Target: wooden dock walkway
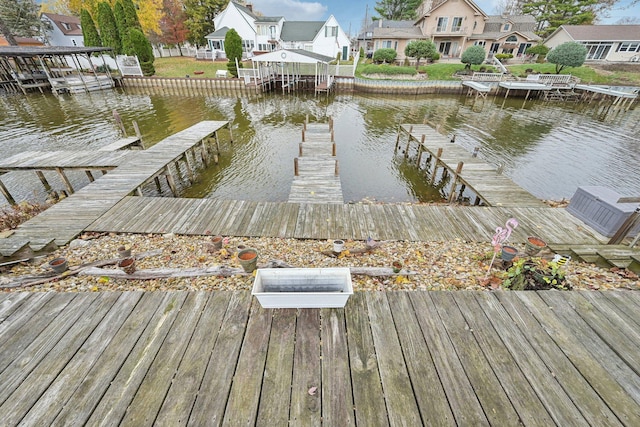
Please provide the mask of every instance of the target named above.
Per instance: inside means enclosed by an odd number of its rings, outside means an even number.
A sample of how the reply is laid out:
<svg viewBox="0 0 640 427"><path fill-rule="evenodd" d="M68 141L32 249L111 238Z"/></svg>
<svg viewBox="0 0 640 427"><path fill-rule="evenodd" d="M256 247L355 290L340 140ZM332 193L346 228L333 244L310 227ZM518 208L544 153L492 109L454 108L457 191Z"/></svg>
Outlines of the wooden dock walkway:
<svg viewBox="0 0 640 427"><path fill-rule="evenodd" d="M331 119L328 124L309 124L305 123L302 135L299 157L295 159L295 176L291 187L288 202L313 203L343 203L344 201L340 179L338 173L338 164L335 154L335 143Z"/></svg>
<svg viewBox="0 0 640 427"><path fill-rule="evenodd" d="M491 206L514 207L545 207L544 203L517 185L509 178L498 173L496 168L482 160L475 157L465 149L453 143L430 126L421 124L401 124L399 130L397 145L405 150L406 157L413 141L417 142L419 150L426 151L431 156L430 168L437 162L437 166L446 168L447 172L459 185L463 185L477 195L476 205L480 200L486 205ZM456 174L459 162L464 163L461 172ZM418 161L428 156L421 155L418 150ZM437 157L438 149L442 149L441 157Z"/></svg>
<svg viewBox="0 0 640 427"><path fill-rule="evenodd" d="M160 425L353 426L640 426L640 293L629 291L591 292L360 292L353 295L344 309L262 309L249 292L157 292L51 293L0 293L0 409L2 426Z"/></svg>
<svg viewBox="0 0 640 427"><path fill-rule="evenodd" d="M348 239L365 240L369 237L378 240L445 241L457 238L467 241L489 242L497 227L503 225L508 218L516 217L521 225L512 233L511 242L525 242L528 235L537 235L549 243L599 245L607 242L607 238L592 230L564 209L558 208L516 208L413 205L395 204L335 204L259 202L230 200L139 197L127 197L87 227L86 231L130 233L171 233L191 235L219 234L232 236L297 238L304 239Z"/></svg>
<svg viewBox="0 0 640 427"><path fill-rule="evenodd" d="M160 175L165 175L170 186L173 180L169 166L179 161L185 162L190 175L193 173L191 164L194 160L189 159L189 151L195 158L194 148L200 148L203 160L207 161L209 150L206 140L217 133L219 129L229 125L229 122L204 121L171 136L148 149L128 153L124 151L100 152L100 156L125 156L117 168L84 187L71 196L64 199L18 227L10 237L0 239L0 254L10 256L22 250L29 251L39 251L52 244L62 246L78 235L89 225L127 196L139 191L140 187L156 179Z"/></svg>

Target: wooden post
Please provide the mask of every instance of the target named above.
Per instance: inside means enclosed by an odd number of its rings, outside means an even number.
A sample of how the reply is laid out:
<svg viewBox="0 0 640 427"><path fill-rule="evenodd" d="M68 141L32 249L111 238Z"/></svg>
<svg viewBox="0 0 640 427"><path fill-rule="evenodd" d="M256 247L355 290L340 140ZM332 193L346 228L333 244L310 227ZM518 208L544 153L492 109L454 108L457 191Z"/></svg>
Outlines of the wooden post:
<svg viewBox="0 0 640 427"><path fill-rule="evenodd" d="M448 199L448 203L452 203L453 199L456 194L455 190L456 188L458 177L462 170L464 164L463 162L459 162L453 176L451 189L450 194Z"/></svg>
<svg viewBox="0 0 640 427"><path fill-rule="evenodd" d="M161 184L159 179L158 176L156 176L153 178L156 185L156 186L158 193L161 193L162 191Z"/></svg>
<svg viewBox="0 0 640 427"><path fill-rule="evenodd" d="M169 165L165 165L165 176L168 186L169 184L170 189L175 197L178 195L174 180L170 170Z"/></svg>
<svg viewBox="0 0 640 427"><path fill-rule="evenodd" d="M207 145L204 139L200 142L201 156L202 160L205 167L208 166L209 158L209 154L207 149Z"/></svg>
<svg viewBox="0 0 640 427"><path fill-rule="evenodd" d="M15 206L16 204L15 200L14 199L11 195L6 187L2 182L0 179L0 191L10 205Z"/></svg>
<svg viewBox="0 0 640 427"><path fill-rule="evenodd" d="M51 186L50 185L46 179L42 171L37 170L36 173L36 174L42 183L46 191L50 191L51 190Z"/></svg>
<svg viewBox="0 0 640 427"><path fill-rule="evenodd" d="M437 173L438 166L440 161L440 157L442 156L443 149L439 147L435 156L434 168L432 174L430 181L431 185L435 182L435 178Z"/></svg>
<svg viewBox="0 0 640 427"><path fill-rule="evenodd" d="M332 128L330 132L331 134L331 142L335 142L334 130Z"/></svg>
<svg viewBox="0 0 640 427"><path fill-rule="evenodd" d="M426 136L424 133L421 137L421 139L420 143L418 147L418 156L416 164L416 165L418 168L420 164L423 151L423 145L425 141Z"/></svg>
<svg viewBox="0 0 640 427"><path fill-rule="evenodd" d="M132 121L132 122L134 129L136 135L141 142L141 133L138 125L136 121Z"/></svg>
<svg viewBox="0 0 640 427"><path fill-rule="evenodd" d="M144 196L143 195L142 190L140 186L136 187L136 195L140 197Z"/></svg>
<svg viewBox="0 0 640 427"><path fill-rule="evenodd" d="M335 168L334 172L335 176L339 176L339 163L337 158L335 161Z"/></svg>
<svg viewBox="0 0 640 427"><path fill-rule="evenodd" d="M188 152L185 152L182 157L185 163L185 165L188 177L189 182L192 183L194 182L194 175L190 160L189 161Z"/></svg>
<svg viewBox="0 0 640 427"><path fill-rule="evenodd" d="M332 132L334 128L334 123L333 118L331 115L329 118L329 127Z"/></svg>
<svg viewBox="0 0 640 427"><path fill-rule="evenodd" d="M397 152L398 146L399 146L400 138L400 133L402 129L402 126L400 125L399 124L397 138L396 137L396 142L394 150L394 153Z"/></svg>
<svg viewBox="0 0 640 427"><path fill-rule="evenodd" d="M117 110L114 109L112 113L115 120L121 131L123 137L127 137L127 134L122 121Z"/></svg>
<svg viewBox="0 0 640 427"><path fill-rule="evenodd" d="M217 130L214 134L215 143L216 147L217 154L220 154L219 138L218 137Z"/></svg>
<svg viewBox="0 0 640 427"><path fill-rule="evenodd" d="M298 162L298 158L294 158L294 176L299 176L299 169Z"/></svg>
<svg viewBox="0 0 640 427"><path fill-rule="evenodd" d="M305 142L305 130L303 127L302 134L302 142Z"/></svg>
<svg viewBox="0 0 640 427"><path fill-rule="evenodd" d="M299 157L302 157L303 155L303 144L301 143L299 143Z"/></svg>
<svg viewBox="0 0 640 427"><path fill-rule="evenodd" d="M85 170L85 174L86 174L90 182L94 182L95 180L90 170Z"/></svg>
<svg viewBox="0 0 640 427"><path fill-rule="evenodd" d="M412 137L410 137L407 142L406 148L405 149L404 158L406 159L408 156L410 146L411 138Z"/></svg>
<svg viewBox="0 0 640 427"><path fill-rule="evenodd" d="M476 158L479 152L480 148L481 147L475 147L472 154L472 157Z"/></svg>
<svg viewBox="0 0 640 427"><path fill-rule="evenodd" d="M307 114L305 121L303 123L303 131L306 131L307 129L308 120L308 116Z"/></svg>
<svg viewBox="0 0 640 427"><path fill-rule="evenodd" d="M64 172L62 168L56 168L56 172L57 171L68 190L69 192L69 194L73 194L74 192L73 188L70 182Z"/></svg>
<svg viewBox="0 0 640 427"><path fill-rule="evenodd" d="M229 122L227 126L229 130L230 136L230 143L233 143L233 135L232 131L231 122Z"/></svg>
<svg viewBox="0 0 640 427"><path fill-rule="evenodd" d="M337 143L333 142L332 147L332 156L335 157L336 155L336 144Z"/></svg>
<svg viewBox="0 0 640 427"><path fill-rule="evenodd" d="M455 143L456 139L456 135L454 132L451 136L450 141L451 143Z"/></svg>

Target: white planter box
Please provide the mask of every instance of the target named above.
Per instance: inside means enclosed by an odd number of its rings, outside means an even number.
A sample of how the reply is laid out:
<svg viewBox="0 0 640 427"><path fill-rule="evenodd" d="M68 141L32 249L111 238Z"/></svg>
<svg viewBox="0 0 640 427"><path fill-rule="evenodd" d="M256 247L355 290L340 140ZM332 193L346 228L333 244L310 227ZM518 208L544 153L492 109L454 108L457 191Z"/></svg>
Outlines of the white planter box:
<svg viewBox="0 0 640 427"><path fill-rule="evenodd" d="M286 268L282 269L258 269L254 282L252 293L258 300L263 308L327 308L344 307L349 297L353 292L350 270L349 268Z"/></svg>

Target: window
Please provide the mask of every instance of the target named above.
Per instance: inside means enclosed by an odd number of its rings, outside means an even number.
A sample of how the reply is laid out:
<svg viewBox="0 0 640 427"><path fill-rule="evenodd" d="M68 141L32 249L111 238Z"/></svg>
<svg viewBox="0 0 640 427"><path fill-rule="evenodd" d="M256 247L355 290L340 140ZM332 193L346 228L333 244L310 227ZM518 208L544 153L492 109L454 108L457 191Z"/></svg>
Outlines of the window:
<svg viewBox="0 0 640 427"><path fill-rule="evenodd" d="M67 23L65 22L61 22L61 24L64 28L66 30L71 30L71 26Z"/></svg>
<svg viewBox="0 0 640 427"><path fill-rule="evenodd" d="M337 37L338 33L338 27L336 26L326 26L325 29L325 37Z"/></svg>
<svg viewBox="0 0 640 427"><path fill-rule="evenodd" d="M269 35L271 39L271 40L275 40L276 36L276 26L270 26L269 29Z"/></svg>
<svg viewBox="0 0 640 427"><path fill-rule="evenodd" d="M389 40L384 40L386 41L382 41L381 46L382 44L382 48L390 48L392 47L391 43L393 43Z"/></svg>
<svg viewBox="0 0 640 427"><path fill-rule="evenodd" d="M517 37L514 35L510 36L506 39L507 44L508 43L517 43Z"/></svg>
<svg viewBox="0 0 640 427"><path fill-rule="evenodd" d="M620 44L617 51L620 52L636 52L640 51L640 43L636 42L626 42Z"/></svg>
<svg viewBox="0 0 640 427"><path fill-rule="evenodd" d="M463 18L461 17L454 17L452 23L452 27L451 31L454 32L460 32L463 20Z"/></svg>
<svg viewBox="0 0 640 427"><path fill-rule="evenodd" d="M439 17L438 20L437 25L436 32L445 32L447 28L448 24L448 17Z"/></svg>
<svg viewBox="0 0 640 427"><path fill-rule="evenodd" d="M486 43L486 41L482 40L474 42L474 45L478 46L485 47Z"/></svg>
<svg viewBox="0 0 640 427"><path fill-rule="evenodd" d="M254 41L252 40L243 40L243 51L248 52L249 52L253 51L254 47Z"/></svg>
<svg viewBox="0 0 640 427"><path fill-rule="evenodd" d="M503 26L503 31L510 31L511 27L511 24L509 23L505 23Z"/></svg>
<svg viewBox="0 0 640 427"><path fill-rule="evenodd" d="M591 42L589 43L583 43L587 50L587 55L586 60L597 60L601 59L606 58L613 45L613 42Z"/></svg>

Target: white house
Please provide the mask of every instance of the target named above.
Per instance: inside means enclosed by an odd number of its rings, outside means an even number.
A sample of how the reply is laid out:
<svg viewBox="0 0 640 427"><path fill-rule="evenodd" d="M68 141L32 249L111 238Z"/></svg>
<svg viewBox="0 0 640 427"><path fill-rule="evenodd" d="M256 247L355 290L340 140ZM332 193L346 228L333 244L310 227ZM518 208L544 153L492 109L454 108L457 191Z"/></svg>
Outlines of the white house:
<svg viewBox="0 0 640 427"><path fill-rule="evenodd" d="M46 39L47 44L54 46L76 46L80 47L84 46L84 40L80 23L80 19L76 17L50 13L42 13L41 20L46 23L47 30Z"/></svg>
<svg viewBox="0 0 640 427"><path fill-rule="evenodd" d="M224 57L224 39L229 29L234 29L243 40L243 51L245 57L251 57L257 54L283 49L302 49L334 58L340 53L342 59L348 59L350 43L349 39L345 33L340 27L335 17L331 16L325 21L287 21L284 17L278 16L274 17L260 16L254 13L251 5L244 6L232 1L228 3L227 7L214 18L214 27L216 31L206 36L210 49L215 53L214 57Z"/></svg>
<svg viewBox="0 0 640 427"><path fill-rule="evenodd" d="M569 41L580 43L587 47L587 61L640 62L640 25L562 25L547 38L544 43L547 47L552 48Z"/></svg>

